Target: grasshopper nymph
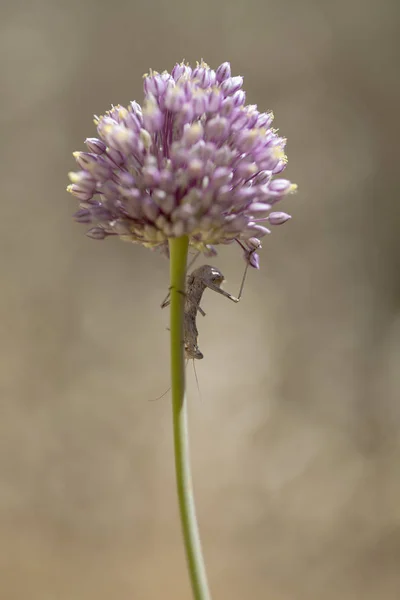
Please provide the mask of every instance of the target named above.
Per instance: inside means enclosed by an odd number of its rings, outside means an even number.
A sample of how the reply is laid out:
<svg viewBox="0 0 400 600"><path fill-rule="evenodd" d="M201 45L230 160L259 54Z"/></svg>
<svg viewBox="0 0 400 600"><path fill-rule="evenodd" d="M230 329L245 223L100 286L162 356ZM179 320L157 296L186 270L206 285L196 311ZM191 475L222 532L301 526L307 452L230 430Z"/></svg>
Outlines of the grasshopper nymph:
<svg viewBox="0 0 400 600"><path fill-rule="evenodd" d="M202 265L189 274L187 278L187 287L185 295L184 318L184 336L185 356L189 359L202 359L203 355L198 346L198 332L196 322L197 312L205 316L205 314L200 305L203 293L208 288L222 295L236 303L240 300L243 289L248 266L247 264L243 277L238 297L237 298L220 288L225 278L221 271L214 267L209 265ZM168 295L161 306L163 308L169 304Z"/></svg>

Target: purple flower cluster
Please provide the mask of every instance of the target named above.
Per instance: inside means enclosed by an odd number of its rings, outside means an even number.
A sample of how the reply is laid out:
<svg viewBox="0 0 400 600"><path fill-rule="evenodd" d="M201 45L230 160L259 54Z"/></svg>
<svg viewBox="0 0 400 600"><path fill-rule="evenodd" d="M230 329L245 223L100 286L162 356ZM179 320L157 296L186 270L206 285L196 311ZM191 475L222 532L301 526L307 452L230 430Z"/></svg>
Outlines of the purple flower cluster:
<svg viewBox="0 0 400 600"><path fill-rule="evenodd" d="M94 118L99 137L86 139L87 152L75 152L74 156L81 170L68 174L72 183L66 189L80 200L80 209L74 216L78 222L93 225L86 234L95 239L102 239L110 235L116 235L125 240L168 251L168 238L188 235L191 246L209 255L215 254L214 245L238 242L244 250L245 257L252 266L258 268L258 257L254 250L261 246L259 239L269 232L265 225L279 225L291 218L284 212L270 212L276 203L297 187L285 179L272 177L282 172L286 165L285 140L271 127L272 113L260 113L255 105L246 105L242 76L231 77L230 63L223 63L215 71L203 62L193 69L184 63L175 65L171 73L152 72L144 77L144 107L133 101L128 107L115 106L103 116Z"/></svg>

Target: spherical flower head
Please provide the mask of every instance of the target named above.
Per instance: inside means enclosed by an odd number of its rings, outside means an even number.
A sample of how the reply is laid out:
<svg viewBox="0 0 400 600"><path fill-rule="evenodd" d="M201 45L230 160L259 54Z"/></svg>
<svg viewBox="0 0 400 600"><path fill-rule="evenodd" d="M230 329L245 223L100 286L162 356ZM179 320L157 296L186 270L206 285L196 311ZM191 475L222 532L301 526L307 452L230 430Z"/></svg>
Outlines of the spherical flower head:
<svg viewBox="0 0 400 600"><path fill-rule="evenodd" d="M270 212L282 198L297 188L285 179L273 177L282 172L286 164L285 141L271 126L273 113L260 113L255 105L247 105L242 76L231 76L230 63L223 63L215 71L202 61L194 70L187 63L176 64L171 73L152 72L144 77L144 107L133 101L128 107L114 106L103 116L94 118L99 138L86 138L87 152L74 152L80 171L69 173L71 183L67 189L81 201L75 220L90 225L87 235L97 240L115 234L122 239L168 252L168 238L188 235L190 245L209 256L215 254L215 245L236 242L243 248L245 258L251 266L258 268L259 260L256 251L261 245L260 239L270 231L266 226L282 224L291 217L284 212Z"/></svg>

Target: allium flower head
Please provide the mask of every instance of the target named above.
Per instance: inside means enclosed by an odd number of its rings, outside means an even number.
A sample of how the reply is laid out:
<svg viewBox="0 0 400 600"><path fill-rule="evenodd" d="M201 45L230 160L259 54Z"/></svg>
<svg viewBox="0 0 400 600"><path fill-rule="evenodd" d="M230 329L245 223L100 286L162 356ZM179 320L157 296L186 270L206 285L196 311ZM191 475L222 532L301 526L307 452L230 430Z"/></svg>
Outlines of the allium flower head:
<svg viewBox="0 0 400 600"><path fill-rule="evenodd" d="M285 141L271 126L273 116L271 112L260 113L255 105L245 105L246 95L242 88L243 78L231 75L230 63L223 63L215 71L202 61L194 70L187 64L176 64L171 73L152 72L144 77L144 107L133 101L128 107L114 106L103 116L94 118L99 138L86 138L87 152L74 152L80 171L70 173L71 184L67 189L80 200L80 209L74 216L78 222L93 225L86 234L98 240L114 234L125 240L168 252L168 238L188 235L191 246L209 255L215 254L214 245L237 241L241 246L249 263L258 269L258 256L254 252L260 245L260 238L269 232L266 226L282 224L291 217L284 212L270 212L274 205L297 187L285 179L273 177L282 172L286 164Z"/></svg>

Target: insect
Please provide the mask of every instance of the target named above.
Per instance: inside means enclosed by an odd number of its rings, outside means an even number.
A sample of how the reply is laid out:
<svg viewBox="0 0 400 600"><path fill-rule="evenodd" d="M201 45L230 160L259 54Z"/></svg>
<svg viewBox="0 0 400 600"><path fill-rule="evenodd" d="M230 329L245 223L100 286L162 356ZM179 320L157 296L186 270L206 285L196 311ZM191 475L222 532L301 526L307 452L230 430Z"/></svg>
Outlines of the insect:
<svg viewBox="0 0 400 600"><path fill-rule="evenodd" d="M248 261L246 266L237 298L220 288L225 279L221 271L214 267L209 265L202 265L189 274L187 278L187 287L185 295L184 318L184 340L185 354L187 361L192 358L198 390L199 387L194 360L205 357L198 347L198 333L196 321L198 311L203 316L207 315L200 306L201 299L206 287L226 297L236 303L240 301L244 286L247 271L250 261ZM170 304L169 293L161 304L161 308L164 308ZM197 253L187 267L190 268L200 253ZM170 389L169 387L163 394L155 399L158 400L167 394Z"/></svg>
<svg viewBox="0 0 400 600"><path fill-rule="evenodd" d="M206 287L220 294L236 303L240 302L248 267L247 263L238 296L239 297L235 297L221 288L221 286L225 279L221 271L215 267L208 265L202 265L189 274L187 278L187 287L185 295L184 318L184 339L185 355L187 359L202 359L204 356L200 350L198 344L198 331L196 321L198 311L204 317L205 313L200 306L201 300ZM169 303L169 294L160 306L163 308L170 304Z"/></svg>

